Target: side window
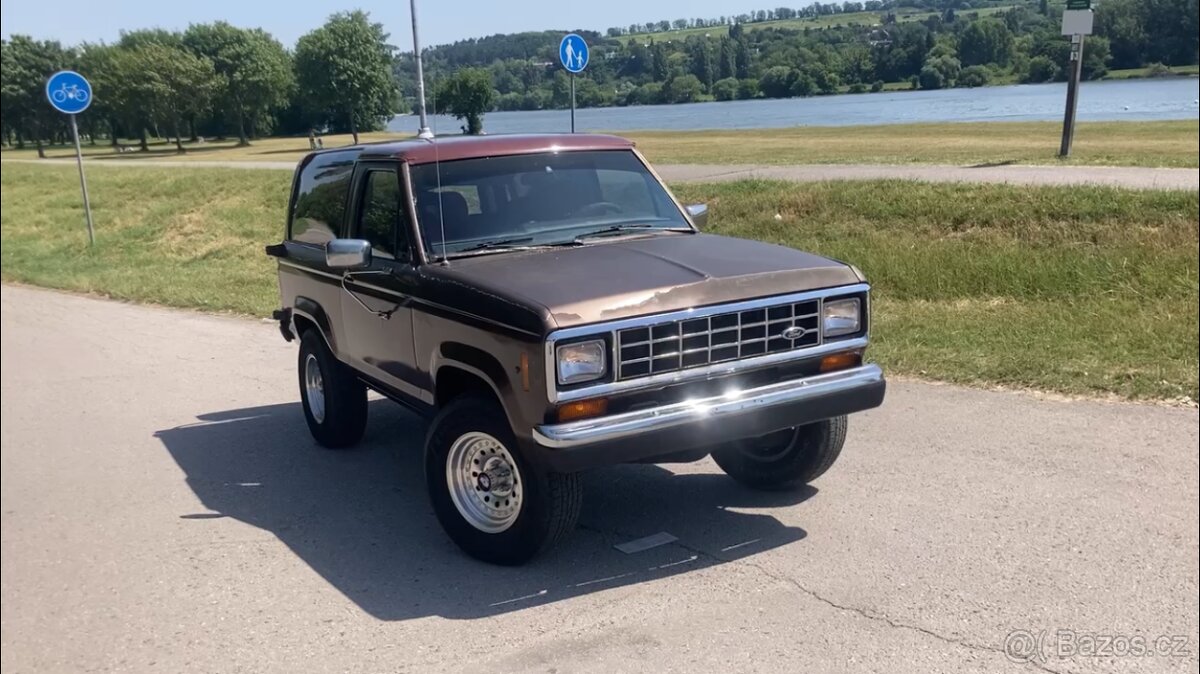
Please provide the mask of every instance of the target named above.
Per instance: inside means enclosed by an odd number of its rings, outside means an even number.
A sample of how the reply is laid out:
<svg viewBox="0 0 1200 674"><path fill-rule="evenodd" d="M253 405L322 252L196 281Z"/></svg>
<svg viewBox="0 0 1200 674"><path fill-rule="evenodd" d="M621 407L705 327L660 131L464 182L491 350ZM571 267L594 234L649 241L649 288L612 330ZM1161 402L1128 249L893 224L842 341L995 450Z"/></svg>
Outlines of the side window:
<svg viewBox="0 0 1200 674"><path fill-rule="evenodd" d="M320 245L339 236L341 231L354 163L358 152L334 152L319 155L303 168L297 187L289 231L289 238L296 241Z"/></svg>
<svg viewBox="0 0 1200 674"><path fill-rule="evenodd" d="M402 225L401 195L397 173L393 170L369 170L364 177L356 236L371 242L374 253L399 259L407 259L407 251L406 230Z"/></svg>

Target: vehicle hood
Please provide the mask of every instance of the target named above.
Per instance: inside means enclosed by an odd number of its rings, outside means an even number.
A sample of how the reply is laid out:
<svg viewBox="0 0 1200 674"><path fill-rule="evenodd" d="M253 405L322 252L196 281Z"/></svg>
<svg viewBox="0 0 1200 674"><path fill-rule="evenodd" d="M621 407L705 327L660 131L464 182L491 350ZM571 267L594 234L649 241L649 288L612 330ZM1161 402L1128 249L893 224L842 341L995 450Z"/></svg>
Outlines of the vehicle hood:
<svg viewBox="0 0 1200 674"><path fill-rule="evenodd" d="M453 260L445 271L461 282L545 307L553 329L734 301L853 284L862 281L855 269L841 262L781 246L756 241L706 234L664 234L601 242L573 248L555 248L497 254Z"/></svg>

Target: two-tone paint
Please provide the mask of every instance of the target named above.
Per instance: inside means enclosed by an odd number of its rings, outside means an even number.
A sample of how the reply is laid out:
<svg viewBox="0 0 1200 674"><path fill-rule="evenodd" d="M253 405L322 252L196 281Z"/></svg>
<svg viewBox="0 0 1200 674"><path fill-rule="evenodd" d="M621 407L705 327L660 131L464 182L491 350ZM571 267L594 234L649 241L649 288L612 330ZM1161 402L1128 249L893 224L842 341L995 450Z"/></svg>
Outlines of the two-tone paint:
<svg viewBox="0 0 1200 674"><path fill-rule="evenodd" d="M337 358L357 371L369 386L425 414L465 387L487 386L503 404L518 441L540 455L554 454L537 436L539 428L554 420L559 397L548 345L565 335L600 334L625 320L810 291L867 292L862 276L850 265L781 246L699 232L685 208L674 202L693 231L603 239L576 247L525 250L439 261L424 251L408 172L413 165L492 156L594 150L637 153L628 140L602 135L539 135L417 140L336 150L357 153L343 220L335 236L351 238L350 223L357 222L359 184L369 170L393 169L407 209L407 261L376 256L369 268L348 274L327 267L322 246L290 240L267 249L278 258L284 328L295 335L310 325L319 329ZM816 353L797 353L764 363L733 363L702 375L705 381L781 366L810 367ZM609 391L614 401L646 394L646 388L664 391L688 385L697 373L684 373L679 378ZM844 348L862 350L866 334ZM321 153L312 153L297 168L297 179L306 164ZM296 197L293 191L288 229Z"/></svg>

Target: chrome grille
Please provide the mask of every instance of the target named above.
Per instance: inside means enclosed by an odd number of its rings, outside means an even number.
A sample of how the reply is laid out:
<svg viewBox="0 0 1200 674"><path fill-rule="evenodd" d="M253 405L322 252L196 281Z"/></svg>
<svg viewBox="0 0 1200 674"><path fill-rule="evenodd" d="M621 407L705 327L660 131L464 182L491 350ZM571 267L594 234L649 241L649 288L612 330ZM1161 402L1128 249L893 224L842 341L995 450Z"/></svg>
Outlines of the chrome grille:
<svg viewBox="0 0 1200 674"><path fill-rule="evenodd" d="M626 380L750 357L816 346L820 343L819 317L820 299L804 301L688 319L677 320L617 330L617 380ZM795 327L800 333L784 338L783 331Z"/></svg>

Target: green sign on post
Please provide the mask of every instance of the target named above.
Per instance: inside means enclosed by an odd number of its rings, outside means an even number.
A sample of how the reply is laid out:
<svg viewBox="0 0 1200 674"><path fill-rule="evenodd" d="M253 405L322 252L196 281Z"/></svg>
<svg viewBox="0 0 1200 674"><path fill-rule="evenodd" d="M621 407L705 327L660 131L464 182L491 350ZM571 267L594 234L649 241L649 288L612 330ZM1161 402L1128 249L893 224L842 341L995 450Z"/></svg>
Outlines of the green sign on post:
<svg viewBox="0 0 1200 674"><path fill-rule="evenodd" d="M1086 10L1091 9L1091 0L1067 0L1066 9L1071 10Z"/></svg>

